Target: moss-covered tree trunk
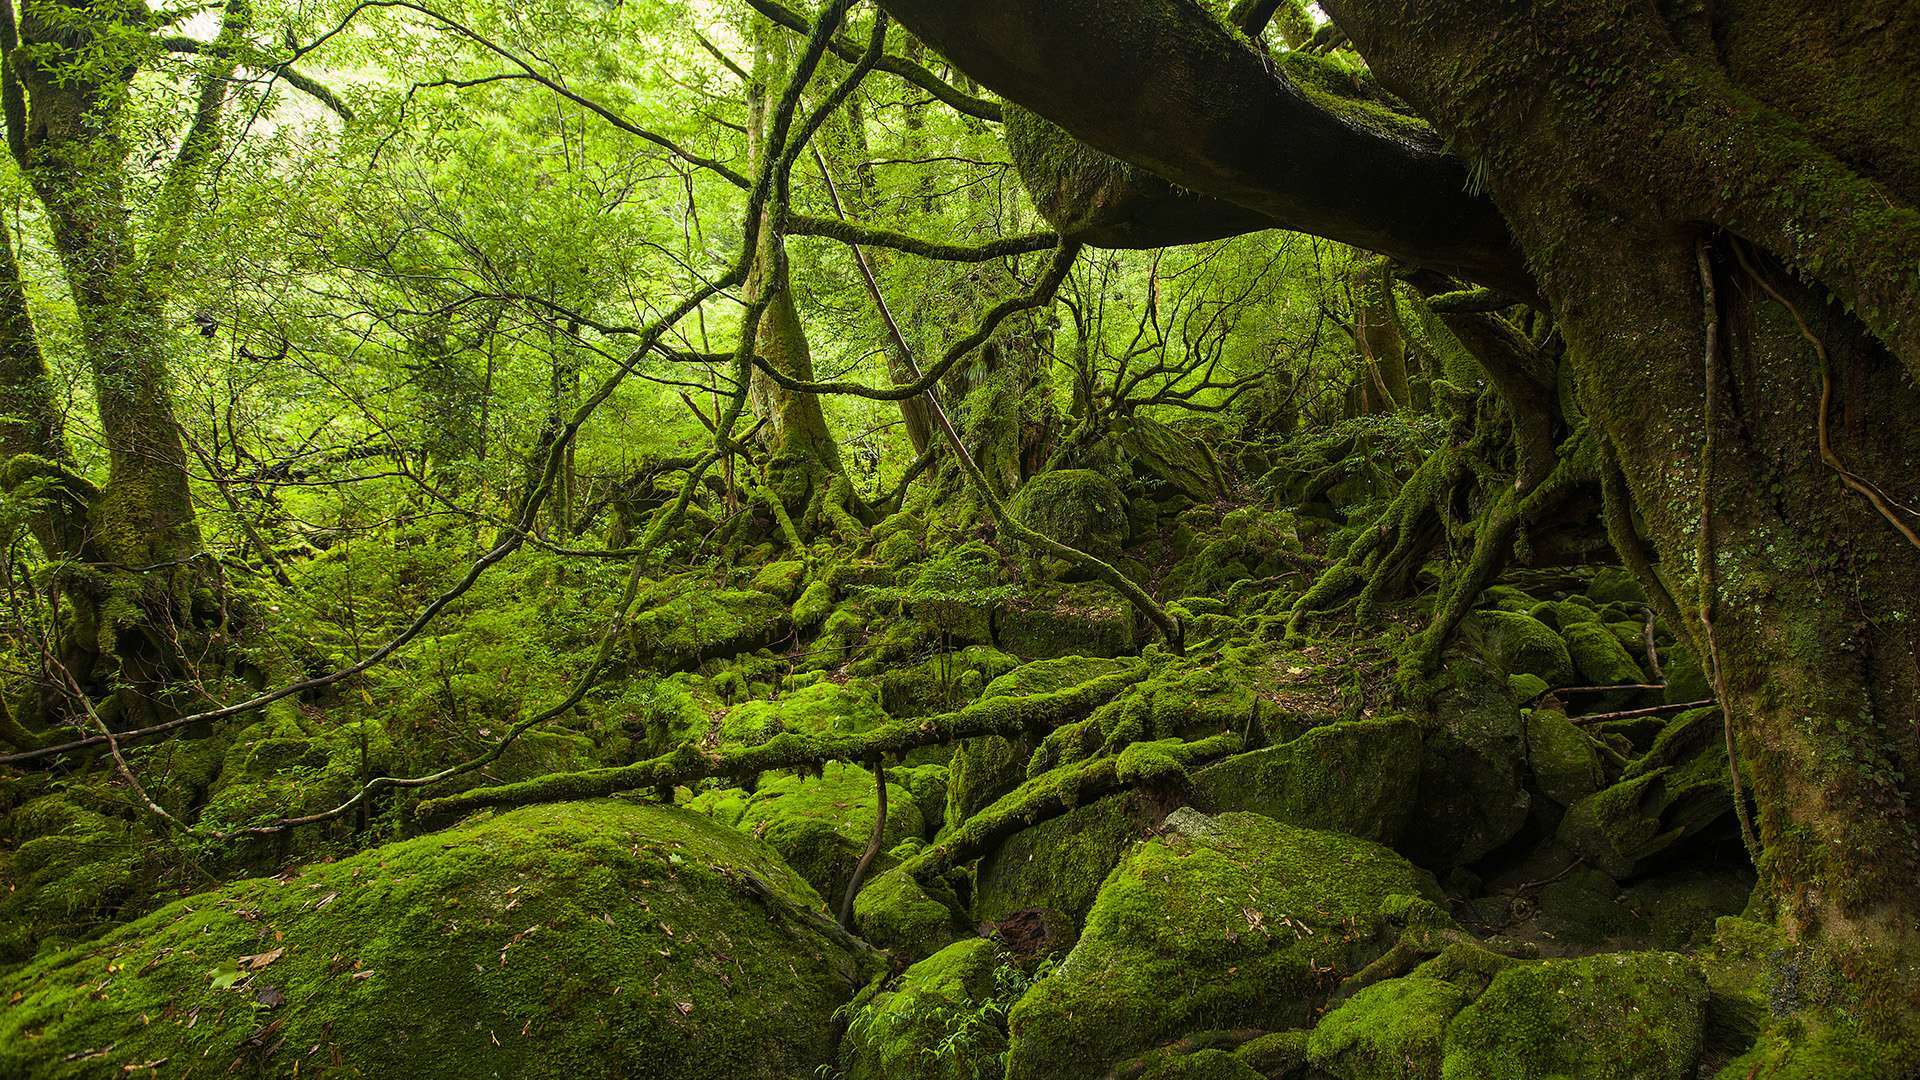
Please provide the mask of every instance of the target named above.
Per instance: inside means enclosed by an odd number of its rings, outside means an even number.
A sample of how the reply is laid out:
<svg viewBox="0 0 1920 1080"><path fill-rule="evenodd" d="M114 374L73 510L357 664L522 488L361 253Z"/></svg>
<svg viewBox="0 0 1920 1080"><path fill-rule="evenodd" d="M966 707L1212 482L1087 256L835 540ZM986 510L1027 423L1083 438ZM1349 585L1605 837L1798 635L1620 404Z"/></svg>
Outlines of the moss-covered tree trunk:
<svg viewBox="0 0 1920 1080"><path fill-rule="evenodd" d="M1613 446L1665 581L1703 654L1718 658L1723 692L1758 806L1763 881L1783 927L1840 963L1842 1004L1868 1018L1870 1031L1916 1061L1920 997L1920 677L1920 550L1842 474L1915 501L1920 315L1920 136L1899 101L1920 93L1919 16L1909 5L1716 4L1717 36L1703 20L1595 2L1568 3L1530 18L1476 3L1331 0L1326 5L1385 81L1447 132L1454 147L1478 163L1558 318L1585 410Z"/></svg>
<svg viewBox="0 0 1920 1080"><path fill-rule="evenodd" d="M795 520L816 520L819 515L808 512L826 498L835 480L845 478L839 450L829 429L818 396L787 390L756 371L749 387L754 410L765 419L768 482ZM766 298L766 308L757 328L756 350L768 363L797 380L814 379L809 346L793 295L784 237L773 226L770 213L759 228L756 251L744 290L748 303ZM766 121L789 74L790 36L759 16L754 17L755 58L749 128L751 170L756 173L766 152Z"/></svg>
<svg viewBox="0 0 1920 1080"><path fill-rule="evenodd" d="M26 92L24 132L18 143L27 178L43 206L75 307L92 376L100 432L108 452L108 481L89 506L86 543L96 574L91 632L97 652L114 657L113 670L98 673L120 684L115 702L121 723L138 723L155 711L159 698L189 673L188 655L207 655L200 632L215 610L200 563L202 540L188 484L185 454L171 399L165 302L153 272L168 268L141 263L128 204L123 109L134 69L152 43L132 30L147 17L143 5L27 5L21 23L22 49L11 58ZM196 122L180 162L186 167L211 127ZM217 117L219 95L208 92L201 108ZM179 192L171 184L161 192L164 201Z"/></svg>

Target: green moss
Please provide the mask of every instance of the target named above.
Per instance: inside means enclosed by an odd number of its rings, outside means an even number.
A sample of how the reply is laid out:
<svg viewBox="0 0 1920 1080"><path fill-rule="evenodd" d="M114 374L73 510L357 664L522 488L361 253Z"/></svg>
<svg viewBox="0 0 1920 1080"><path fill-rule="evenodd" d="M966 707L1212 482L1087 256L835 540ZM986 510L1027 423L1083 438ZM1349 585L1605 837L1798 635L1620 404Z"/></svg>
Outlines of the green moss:
<svg viewBox="0 0 1920 1080"><path fill-rule="evenodd" d="M1594 865L1619 878L1631 877L1642 862L1684 838L1699 833L1731 809L1724 742L1718 738L1720 725L1718 708L1702 708L1683 713L1665 726L1649 751L1626 768L1621 781L1571 805L1560 829L1560 841Z"/></svg>
<svg viewBox="0 0 1920 1080"><path fill-rule="evenodd" d="M1028 660L1076 656L1119 656L1135 650L1134 609L1119 592L1103 582L1091 581L1029 589L1008 600L995 614L993 639L1000 649Z"/></svg>
<svg viewBox="0 0 1920 1080"><path fill-rule="evenodd" d="M956 747L951 763L945 823L958 825L1020 784L1025 777L1033 748L1025 739L991 736L965 740ZM1102 678L1143 669L1140 660L1067 656L1024 664L992 680L980 695L979 702L1061 692Z"/></svg>
<svg viewBox="0 0 1920 1080"><path fill-rule="evenodd" d="M787 603L792 602L799 593L807 572L807 566L804 560L794 559L768 563L757 572L748 588L770 594Z"/></svg>
<svg viewBox="0 0 1920 1080"><path fill-rule="evenodd" d="M938 832L943 825L950 771L945 764L927 763L914 766L887 769L888 782L905 786L911 793L916 805L920 809L929 834Z"/></svg>
<svg viewBox="0 0 1920 1080"><path fill-rule="evenodd" d="M950 897L945 900L934 896L902 868L896 867L874 876L865 883L856 898L853 916L855 930L870 942L893 953L896 963L917 961L936 952L953 941L959 932L959 923Z"/></svg>
<svg viewBox="0 0 1920 1080"><path fill-rule="evenodd" d="M1186 1032L1202 1028L1302 1026L1333 986L1385 949L1379 912L1382 899L1395 893L1439 896L1430 878L1384 848L1351 837L1288 826L1252 814L1232 813L1213 818L1185 809L1167 818L1168 832L1137 845L1106 879L1079 942L1058 969L1036 985L1012 1012L1008 1079L1099 1075L1116 1062Z"/></svg>
<svg viewBox="0 0 1920 1080"><path fill-rule="evenodd" d="M1313 1030L1307 1049L1313 1066L1346 1080L1440 1080L1443 1044L1448 1022L1471 1001L1468 992L1448 982L1425 976L1411 976L1377 983L1363 989L1325 1016Z"/></svg>
<svg viewBox="0 0 1920 1080"><path fill-rule="evenodd" d="M871 773L857 766L835 762L826 765L820 776L785 776L764 780L748 802L736 826L767 842L797 872L836 905L847 889L853 870L872 835L876 810L876 786ZM907 789L889 783L887 816L882 851L908 838L925 834L924 820Z"/></svg>
<svg viewBox="0 0 1920 1080"><path fill-rule="evenodd" d="M1632 573L1625 569L1616 567L1606 567L1595 572L1587 594L1596 603L1617 603L1634 607L1645 606L1648 601L1642 586Z"/></svg>
<svg viewBox="0 0 1920 1080"><path fill-rule="evenodd" d="M994 942L981 938L969 938L954 943L911 966L852 1014L843 1045L841 1065L847 1080L892 1080L903 1077L921 1077L927 1080L984 1080L999 1077L1005 1048L1004 1015L1008 997L1025 986Z"/></svg>
<svg viewBox="0 0 1920 1080"><path fill-rule="evenodd" d="M1646 683L1646 675L1625 647L1608 627L1598 622L1584 622L1563 626L1562 633L1577 674L1585 684L1595 686Z"/></svg>
<svg viewBox="0 0 1920 1080"><path fill-rule="evenodd" d="M716 589L695 574L667 580L648 594L645 607L631 620L629 632L637 655L661 670L683 670L697 667L706 659L730 656L768 645L788 633L790 622L787 602L778 596L756 590Z"/></svg>
<svg viewBox="0 0 1920 1080"><path fill-rule="evenodd" d="M1588 735L1557 710L1535 709L1525 713L1527 756L1537 791L1561 806L1569 806L1599 790L1607 780L1600 757Z"/></svg>
<svg viewBox="0 0 1920 1080"><path fill-rule="evenodd" d="M1525 751L1524 726L1517 707L1506 688L1506 675L1470 658L1457 658L1447 665L1444 688L1436 695L1423 746L1418 802L1399 847L1417 862L1430 867L1460 866L1476 861L1517 835L1526 822L1533 801L1521 782Z"/></svg>
<svg viewBox="0 0 1920 1080"><path fill-rule="evenodd" d="M1235 1049L1234 1056L1265 1077L1292 1077L1306 1068L1309 1032L1300 1028L1285 1031L1273 1032L1252 1039Z"/></svg>
<svg viewBox="0 0 1920 1080"><path fill-rule="evenodd" d="M785 731L814 736L831 733L852 734L870 731L888 721L873 692L855 685L824 681L809 685L775 700L745 702L732 709L719 721L719 743L730 746L756 746Z"/></svg>
<svg viewBox="0 0 1920 1080"><path fill-rule="evenodd" d="M175 903L86 945L40 958L0 983L11 1004L0 1016L0 1075L48 1077L119 1075L123 1064L168 1061L217 1073L280 1074L293 1068L340 1075L569 1077L619 1072L667 1078L792 1077L830 1060L829 1018L860 978L851 956L820 928L826 919L817 894L761 844L682 810L604 800L515 811L370 851L282 878L248 880Z"/></svg>
<svg viewBox="0 0 1920 1080"><path fill-rule="evenodd" d="M1018 660L990 646L970 646L956 652L946 653L912 664L889 665L881 677L881 697L888 714L898 717L911 717L956 709L978 698L992 681L1020 666Z"/></svg>
<svg viewBox="0 0 1920 1080"><path fill-rule="evenodd" d="M1508 676L1508 688L1515 700L1523 703L1533 701L1545 694L1550 688L1544 680L1533 674L1522 673Z"/></svg>
<svg viewBox="0 0 1920 1080"><path fill-rule="evenodd" d="M824 580L815 580L806 586L791 607L791 617L795 628L804 631L809 631L824 623L834 611L834 595L832 586Z"/></svg>
<svg viewBox="0 0 1920 1080"><path fill-rule="evenodd" d="M1127 539L1127 499L1111 480L1097 472L1083 468L1048 471L1028 479L1017 492L1008 509L1023 524L1049 538L1105 559L1118 552Z"/></svg>
<svg viewBox="0 0 1920 1080"><path fill-rule="evenodd" d="M1702 971L1684 957L1669 953L1621 953L1517 964L1499 973L1481 996L1456 1016L1446 1033L1444 1075L1449 1080L1531 1080L1538 1077L1563 1076L1610 1080L1692 1080L1702 1051L1707 989Z"/></svg>
<svg viewBox="0 0 1920 1080"><path fill-rule="evenodd" d="M148 879L153 836L127 820L98 812L63 794L50 794L34 798L0 816L0 957L0 964L24 959L48 940L80 935L135 897Z"/></svg>
<svg viewBox="0 0 1920 1080"><path fill-rule="evenodd" d="M1209 766L1194 774L1191 799L1196 808L1213 813L1231 810L1249 811L1293 825L1342 832L1383 843L1392 843L1402 831L1415 804L1420 771L1421 735L1419 724L1406 717L1386 718L1336 723L1314 729L1290 742L1241 754Z"/></svg>
<svg viewBox="0 0 1920 1080"><path fill-rule="evenodd" d="M1463 629L1478 638L1489 657L1502 667L1506 674L1533 674L1553 686L1570 686L1575 673L1567 644L1552 628L1530 615L1500 610L1481 610L1473 613L1463 625Z"/></svg>
<svg viewBox="0 0 1920 1080"><path fill-rule="evenodd" d="M976 877L974 915L981 924L997 923L1019 912L1039 910L1059 933L1049 946L1070 947L1104 880L1126 851L1160 821L1161 813L1151 798L1136 791L1104 797L1014 834L980 862Z"/></svg>

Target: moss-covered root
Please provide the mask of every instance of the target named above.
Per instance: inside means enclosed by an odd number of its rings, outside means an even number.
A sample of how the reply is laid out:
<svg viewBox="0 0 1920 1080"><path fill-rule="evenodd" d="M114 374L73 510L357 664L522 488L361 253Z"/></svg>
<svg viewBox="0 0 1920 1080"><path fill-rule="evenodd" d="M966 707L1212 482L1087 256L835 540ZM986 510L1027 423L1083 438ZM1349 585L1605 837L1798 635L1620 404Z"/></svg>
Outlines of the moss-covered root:
<svg viewBox="0 0 1920 1080"><path fill-rule="evenodd" d="M975 814L942 840L913 857L903 868L920 880L933 883L953 869L987 853L1001 841L1037 823L1055 818L1101 797L1136 786L1183 782L1190 768L1236 752L1242 747L1241 735L1231 732L1191 741L1176 738L1131 744L1118 754L1042 773Z"/></svg>
<svg viewBox="0 0 1920 1080"><path fill-rule="evenodd" d="M779 734L758 745L714 750L689 742L666 754L630 765L545 776L424 801L416 810L419 818L444 821L484 807L518 806L602 796L628 791L663 789L716 777L747 779L777 768L816 768L828 762L856 762L985 735L1021 737L1080 719L1127 687L1147 677L1148 663L1141 661L1072 687L1034 695L989 698L944 715L893 721L862 733Z"/></svg>

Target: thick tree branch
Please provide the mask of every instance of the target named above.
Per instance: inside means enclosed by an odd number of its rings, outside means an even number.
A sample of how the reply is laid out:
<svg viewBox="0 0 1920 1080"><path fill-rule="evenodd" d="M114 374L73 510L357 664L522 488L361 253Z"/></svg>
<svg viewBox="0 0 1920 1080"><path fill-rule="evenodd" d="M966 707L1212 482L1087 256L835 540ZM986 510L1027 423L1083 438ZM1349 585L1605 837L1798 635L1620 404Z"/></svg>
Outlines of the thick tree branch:
<svg viewBox="0 0 1920 1080"><path fill-rule="evenodd" d="M1466 171L1424 124L1379 105L1342 99L1324 81L1315 85L1311 57L1293 74L1271 70L1261 55L1196 4L1169 0L1138 0L1123 19L1098 0L974 0L884 0L883 5L906 26L982 83L1038 113L1082 141L1189 190L1259 213L1272 225L1310 232L1527 295L1536 292L1503 221L1489 200L1466 193Z"/></svg>

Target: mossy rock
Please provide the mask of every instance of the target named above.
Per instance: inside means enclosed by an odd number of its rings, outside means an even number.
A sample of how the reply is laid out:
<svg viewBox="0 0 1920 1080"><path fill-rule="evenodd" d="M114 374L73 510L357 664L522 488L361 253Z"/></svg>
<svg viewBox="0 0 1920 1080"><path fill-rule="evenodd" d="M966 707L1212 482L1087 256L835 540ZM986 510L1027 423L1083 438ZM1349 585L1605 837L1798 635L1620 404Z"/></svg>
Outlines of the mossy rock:
<svg viewBox="0 0 1920 1080"><path fill-rule="evenodd" d="M950 765L945 825L956 826L1020 784L1027 777L1027 768L1034 748L1029 742L992 735L962 741L955 748ZM1140 667L1141 660L1077 656L1065 656L1023 664L989 682L978 700L1054 693Z"/></svg>
<svg viewBox="0 0 1920 1080"><path fill-rule="evenodd" d="M867 879L856 898L853 914L853 927L863 938L893 954L896 963L913 962L939 951L959 935L961 928L950 897L944 900L933 895L901 867L895 867Z"/></svg>
<svg viewBox="0 0 1920 1080"><path fill-rule="evenodd" d="M1607 626L1598 622L1582 622L1562 627L1562 635L1578 676L1588 686L1609 686L1646 683L1646 675L1627 649Z"/></svg>
<svg viewBox="0 0 1920 1080"><path fill-rule="evenodd" d="M168 1061L209 1073L281 1076L300 1063L305 1074L420 1077L637 1075L689 1079L800 1076L831 1060L830 1016L861 981L854 958L836 942L817 894L766 847L697 815L669 807L601 800L517 810L310 868L290 879L250 879L180 901L89 943L42 957L0 980L0 1075L54 1078L122 1075L122 1065Z"/></svg>
<svg viewBox="0 0 1920 1080"><path fill-rule="evenodd" d="M137 896L150 877L149 857L155 852L150 832L120 817L101 813L64 793L40 795L0 816L0 915L0 964L23 960L49 940L83 935Z"/></svg>
<svg viewBox="0 0 1920 1080"><path fill-rule="evenodd" d="M951 769L947 765L936 763L918 764L886 769L890 782L907 788L921 812L928 834L937 833L943 824Z"/></svg>
<svg viewBox="0 0 1920 1080"><path fill-rule="evenodd" d="M1149 796L1137 791L1109 795L1018 832L981 860L975 878L974 917L982 925L996 924L1018 913L1037 910L1056 933L1049 946L1071 946L1105 879L1126 852L1161 821L1165 811Z"/></svg>
<svg viewBox="0 0 1920 1080"><path fill-rule="evenodd" d="M1466 990L1436 978L1416 975L1381 982L1364 988L1326 1015L1313 1030L1307 1048L1313 1066L1341 1080L1440 1080L1447 1024L1472 1000Z"/></svg>
<svg viewBox="0 0 1920 1080"><path fill-rule="evenodd" d="M1418 863L1431 868L1450 868L1475 862L1517 835L1526 823L1533 800L1521 782L1526 751L1522 718L1506 686L1506 676L1473 657L1457 657L1448 663L1443 688L1436 697L1423 742L1418 800L1399 847Z"/></svg>
<svg viewBox="0 0 1920 1080"><path fill-rule="evenodd" d="M1555 630L1531 615L1501 610L1480 610L1472 613L1462 626L1479 640L1487 656L1500 666L1507 675L1532 673L1554 687L1571 685L1575 675L1573 664L1566 642Z"/></svg>
<svg viewBox="0 0 1920 1080"><path fill-rule="evenodd" d="M755 746L781 733L792 732L808 735L864 733L888 721L874 692L856 685L821 681L770 701L758 700L741 703L721 718L718 731L722 745Z"/></svg>
<svg viewBox="0 0 1920 1080"><path fill-rule="evenodd" d="M1680 954L1655 952L1602 954L1583 958L1515 964L1495 977L1484 993L1456 1016L1446 1030L1444 1076L1448 1080L1527 1080L1560 1076L1596 1080L1692 1080L1702 1053L1708 985L1699 967Z"/></svg>
<svg viewBox="0 0 1920 1080"><path fill-rule="evenodd" d="M1118 487L1104 475L1089 469L1063 469L1041 473L1028 479L1015 494L1009 508L1017 520L1046 537L1104 559L1117 553L1127 540L1127 500Z"/></svg>
<svg viewBox="0 0 1920 1080"><path fill-rule="evenodd" d="M1686 952L1709 945L1720 919L1740 914L1747 906L1756 881L1749 867L1731 863L1718 866L1685 866L1633 883L1623 894L1622 903L1637 914L1647 926L1647 940L1653 947Z"/></svg>
<svg viewBox="0 0 1920 1080"><path fill-rule="evenodd" d="M1334 723L1314 729L1289 742L1237 755L1200 770L1193 775L1191 801L1203 812L1248 811L1294 825L1340 832L1391 845L1399 836L1416 801L1420 774L1421 736L1420 725L1405 716Z"/></svg>
<svg viewBox="0 0 1920 1080"><path fill-rule="evenodd" d="M365 717L309 733L291 716L282 714L249 726L228 743L219 775L210 785L198 819L209 826L229 827L330 809L355 793L369 776L391 774L403 766L387 726ZM525 751L516 763L537 769L544 745Z"/></svg>
<svg viewBox="0 0 1920 1080"><path fill-rule="evenodd" d="M969 938L954 943L913 964L852 1013L843 1045L841 1067L846 1080L893 1080L910 1076L930 1080L994 1080L1003 1074L999 1063L1007 1042L994 1008L999 979L1010 961L994 943L984 938Z"/></svg>
<svg viewBox="0 0 1920 1080"><path fill-rule="evenodd" d="M1026 778L1026 769L1033 747L1025 740L991 735L967 739L956 744L950 760L946 807L942 816L943 826L955 827L1018 786Z"/></svg>
<svg viewBox="0 0 1920 1080"><path fill-rule="evenodd" d="M1648 602L1644 589L1631 572L1619 567L1607 567L1596 571L1587 592L1588 597L1598 604L1614 603L1632 606L1643 606Z"/></svg>
<svg viewBox="0 0 1920 1080"><path fill-rule="evenodd" d="M941 654L915 664L890 666L881 674L881 701L888 714L895 717L913 717L959 709L981 696L988 684L1019 666L1018 660L990 646L977 644L954 652Z"/></svg>
<svg viewBox="0 0 1920 1080"><path fill-rule="evenodd" d="M877 790L872 774L859 766L836 762L827 764L819 777L789 775L763 780L745 807L736 826L763 840L836 907L844 895L854 869L871 838L875 819ZM883 852L904 840L926 834L923 819L907 788L889 783L886 823L881 848Z"/></svg>
<svg viewBox="0 0 1920 1080"><path fill-rule="evenodd" d="M1683 839L1700 833L1732 809L1726 755L1717 706L1686 711L1667 724L1648 752L1629 766L1619 782L1574 803L1559 828L1559 841L1593 865L1622 880L1636 875L1642 863Z"/></svg>
<svg viewBox="0 0 1920 1080"><path fill-rule="evenodd" d="M1211 817L1184 808L1169 816L1165 833L1137 844L1104 882L1075 949L1016 1005L1010 1017L1009 1080L1101 1075L1118 1062L1195 1029L1303 1027L1339 981L1379 955L1388 946L1382 903L1393 894L1440 897L1431 878L1383 847L1352 837L1286 825L1252 814L1232 813Z"/></svg>
<svg viewBox="0 0 1920 1080"><path fill-rule="evenodd" d="M1606 783L1606 773L1591 738L1558 710L1532 709L1525 714L1527 757L1533 776L1535 790L1562 807L1567 807L1599 790Z"/></svg>
<svg viewBox="0 0 1920 1080"><path fill-rule="evenodd" d="M1116 590L1102 582L1078 582L1028 590L1006 602L995 614L993 640L1001 650L1026 660L1079 656L1117 657L1134 650L1134 609Z"/></svg>
<svg viewBox="0 0 1920 1080"><path fill-rule="evenodd" d="M768 563L757 572L748 587L775 596L785 603L792 603L799 593L807 574L807 566L804 560L794 559Z"/></svg>
<svg viewBox="0 0 1920 1080"><path fill-rule="evenodd" d="M823 624L834 611L834 590L826 580L815 580L807 585L792 605L790 615L795 628L802 631L809 631Z"/></svg>
<svg viewBox="0 0 1920 1080"><path fill-rule="evenodd" d="M1555 941L1582 949L1611 944L1616 948L1638 942L1644 944L1645 925L1632 908L1622 902L1620 886L1611 876L1590 867L1579 866L1563 877L1541 886L1537 898L1537 926Z"/></svg>
<svg viewBox="0 0 1920 1080"><path fill-rule="evenodd" d="M632 619L629 631L637 654L643 662L663 671L691 670L709 659L727 657L762 648L787 635L791 625L788 602L777 595L752 589L742 590L715 589L691 575L682 575L650 593L649 605Z"/></svg>

